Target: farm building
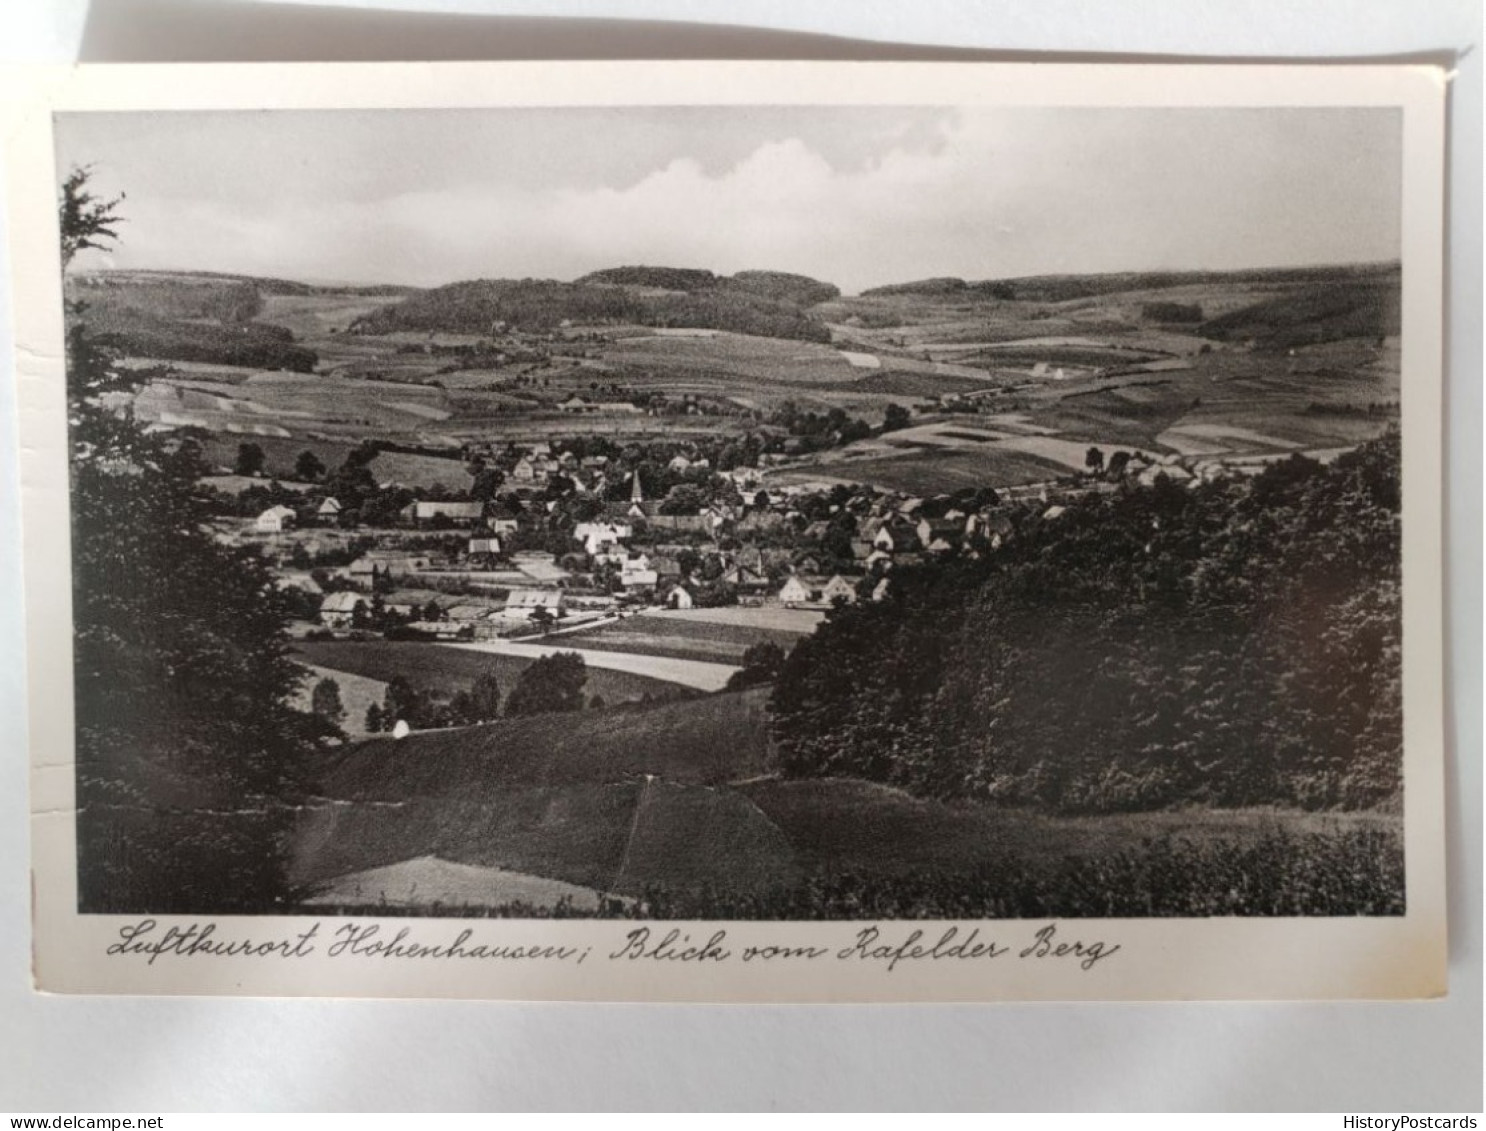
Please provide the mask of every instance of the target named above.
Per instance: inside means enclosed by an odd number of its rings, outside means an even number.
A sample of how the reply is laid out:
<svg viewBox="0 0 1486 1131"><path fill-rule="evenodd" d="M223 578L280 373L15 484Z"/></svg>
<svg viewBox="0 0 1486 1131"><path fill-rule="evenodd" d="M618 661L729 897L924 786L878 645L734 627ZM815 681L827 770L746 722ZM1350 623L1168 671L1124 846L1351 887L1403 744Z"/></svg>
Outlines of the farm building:
<svg viewBox="0 0 1486 1131"><path fill-rule="evenodd" d="M259 515L255 521L254 528L258 533L280 533L294 528L296 517L296 512L287 506L277 505L266 510Z"/></svg>
<svg viewBox="0 0 1486 1131"><path fill-rule="evenodd" d="M378 576L396 577L410 574L431 568L432 558L426 554L402 551L373 550L351 563L346 572L352 579L369 582Z"/></svg>
<svg viewBox="0 0 1486 1131"><path fill-rule="evenodd" d="M468 523L481 519L484 513L484 503L476 501L472 502L460 501L418 501L403 509L401 513L404 520L419 523L429 522L440 518L455 522Z"/></svg>
<svg viewBox="0 0 1486 1131"><path fill-rule="evenodd" d="M350 592L339 592L328 595L322 602L320 609L320 621L328 627L337 628L351 627L358 609L364 610L367 606L366 599L359 594Z"/></svg>
<svg viewBox="0 0 1486 1131"><path fill-rule="evenodd" d="M591 404L579 395L575 394L558 404L559 411L578 414L596 411L598 406Z"/></svg>
<svg viewBox="0 0 1486 1131"><path fill-rule="evenodd" d="M624 588L628 591L648 589L655 587L659 580L659 575L656 571L647 569L637 569L622 573L620 580Z"/></svg>
<svg viewBox="0 0 1486 1131"><path fill-rule="evenodd" d="M511 591L506 600L505 611L509 614L531 616L540 608L554 616L559 615L563 604L563 592L557 589L518 589Z"/></svg>
<svg viewBox="0 0 1486 1131"><path fill-rule="evenodd" d="M336 498L328 497L322 501L316 511L316 515L321 521L332 522L339 518L343 508Z"/></svg>
<svg viewBox="0 0 1486 1131"><path fill-rule="evenodd" d="M683 584L677 584L670 589L666 595L665 600L666 607L672 609L690 609L694 607L694 598L689 589Z"/></svg>

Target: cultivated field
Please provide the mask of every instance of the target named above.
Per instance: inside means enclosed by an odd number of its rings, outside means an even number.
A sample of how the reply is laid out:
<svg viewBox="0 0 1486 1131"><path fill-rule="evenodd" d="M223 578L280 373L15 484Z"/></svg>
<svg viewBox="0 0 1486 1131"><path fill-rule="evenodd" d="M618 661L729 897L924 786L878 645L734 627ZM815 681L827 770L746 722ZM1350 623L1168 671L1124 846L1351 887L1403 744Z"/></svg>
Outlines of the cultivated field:
<svg viewBox="0 0 1486 1131"><path fill-rule="evenodd" d="M921 496L952 492L966 487L1001 486L1048 481L1068 473L1066 465L1025 453L989 446L982 450L927 451L898 456L833 461L777 473L769 478L783 483L829 481L848 483L867 483L885 490Z"/></svg>
<svg viewBox="0 0 1486 1131"><path fill-rule="evenodd" d="M1044 477L1043 459L1075 469L1088 446L1223 456L1256 451L1251 432L1268 438L1270 451L1351 446L1378 433L1391 417L1358 410L1397 402L1398 380L1397 267L1375 266L1181 276L1130 275L1009 280L991 287L950 281L899 287L799 308L833 341L786 340L711 329L663 329L612 318L496 344L462 323L372 333L366 316L400 302L402 296L264 284L255 309L242 279L175 285L88 288L115 317L190 318L139 340L180 344L206 313L238 320L212 340L225 351L242 331L268 351L260 367L221 363L181 349L175 376L154 383L136 405L143 419L200 426L216 434L211 454L220 464L243 440L274 441L269 470L282 478L291 468L278 449L312 450L332 467L361 439L376 438L431 450L497 435L520 442L583 432L620 436L744 432L787 400L817 413L836 407L875 423L890 404L913 405L938 397L968 397L979 412L962 418L967 428L985 427L993 416L1018 415L1040 428L1058 450L1009 446L994 459L965 459L960 451L913 453L908 464L866 462L831 476L917 492L1022 482ZM724 413L707 417L601 413L576 418L555 410L560 399L607 387L709 400ZM387 475L415 488L465 485L449 468L418 465ZM313 373L271 368L285 351L314 351ZM494 350L476 364L459 348ZM843 453L827 452L817 462L834 463ZM927 466L947 455L940 475ZM287 330L292 344L271 337Z"/></svg>
<svg viewBox="0 0 1486 1131"><path fill-rule="evenodd" d="M766 643L778 644L787 652L809 628L795 627L783 629L743 623L696 619L692 614L711 610L670 611L669 615L645 614L629 617L584 632L564 635L562 642L580 648L591 647L608 651L684 659L692 659L738 665L749 647ZM768 612L773 610L739 610L735 612Z"/></svg>
<svg viewBox="0 0 1486 1131"><path fill-rule="evenodd" d="M714 657L671 656L650 652L610 650L594 647L592 642L580 642L563 633L555 644L498 640L468 643L453 643L436 645L446 648L532 660L566 651L580 651L589 668L631 675L704 691L720 691L737 668Z"/></svg>

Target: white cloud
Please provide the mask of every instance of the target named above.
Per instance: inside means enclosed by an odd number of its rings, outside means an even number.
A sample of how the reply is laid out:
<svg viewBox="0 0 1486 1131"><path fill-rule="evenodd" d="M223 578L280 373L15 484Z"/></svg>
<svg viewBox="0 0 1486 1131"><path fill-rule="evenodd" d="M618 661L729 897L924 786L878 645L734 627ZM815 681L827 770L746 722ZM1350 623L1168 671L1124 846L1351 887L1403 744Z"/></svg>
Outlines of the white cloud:
<svg viewBox="0 0 1486 1131"><path fill-rule="evenodd" d="M464 277L566 277L626 262L715 269L773 268L811 274L851 291L890 281L945 274L976 278L1049 272L1179 267L1228 267L1392 257L1398 253L1397 126L1376 114L1328 111L1047 111L959 114L941 123L937 144L891 145L865 160L832 165L820 136L783 136L756 143L730 161L703 163L680 143L647 174L615 184L590 176L585 188L541 178L537 145L505 147L499 163L442 150L419 161L360 174L355 199L335 198L322 168L295 182L293 152L262 168L271 137L249 148L235 180L214 166L207 191L175 193L154 169L149 193L130 195L120 263L239 271L300 277L438 283ZM484 145L502 144L487 132L470 133Z"/></svg>

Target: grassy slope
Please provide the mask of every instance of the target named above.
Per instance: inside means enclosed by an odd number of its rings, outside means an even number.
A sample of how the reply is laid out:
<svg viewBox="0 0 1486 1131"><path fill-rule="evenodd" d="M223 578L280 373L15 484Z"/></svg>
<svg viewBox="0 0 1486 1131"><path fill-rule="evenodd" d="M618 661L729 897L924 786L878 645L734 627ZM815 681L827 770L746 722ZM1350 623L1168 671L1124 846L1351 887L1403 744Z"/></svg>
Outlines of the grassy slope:
<svg viewBox="0 0 1486 1131"><path fill-rule="evenodd" d="M534 716L477 727L421 733L400 741L385 739L366 743L339 754L324 773L321 788L332 797L377 800L456 796L473 799L516 786L552 786L633 781L647 774L673 782L711 786L764 773L769 760L764 706L767 688L642 709L614 707L574 714Z"/></svg>
<svg viewBox="0 0 1486 1131"><path fill-rule="evenodd" d="M511 720L485 726L367 742L334 755L321 770L320 790L331 800L308 808L298 833L296 878L309 883L426 854L469 865L494 866L636 896L650 886L747 890L788 889L812 874L844 872L880 876L971 873L1012 860L1027 875L1052 875L1070 859L1097 861L1143 852L1151 841L1169 834L1177 843L1253 845L1276 833L1335 835L1370 828L1396 836L1397 819L1386 815L1197 810L1073 818L923 800L888 787L851 780L784 781L767 776L771 763L764 708L767 688L673 704Z"/></svg>
<svg viewBox="0 0 1486 1131"><path fill-rule="evenodd" d="M783 835L743 794L717 787L723 782L760 773L770 761L763 709L765 690L643 709L615 709L514 720L478 727L372 741L341 752L321 769L319 791L332 801L307 808L296 837L296 880L315 881L427 854L464 864L497 866L609 890L637 892L647 883L776 883L795 876L793 852Z"/></svg>

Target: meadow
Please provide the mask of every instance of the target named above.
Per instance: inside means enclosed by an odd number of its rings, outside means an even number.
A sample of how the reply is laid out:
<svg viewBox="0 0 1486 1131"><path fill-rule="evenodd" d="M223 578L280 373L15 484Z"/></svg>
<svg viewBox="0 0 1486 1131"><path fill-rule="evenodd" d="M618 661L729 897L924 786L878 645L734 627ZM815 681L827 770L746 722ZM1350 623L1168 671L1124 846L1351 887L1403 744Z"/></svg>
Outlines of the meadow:
<svg viewBox="0 0 1486 1131"><path fill-rule="evenodd" d="M363 743L329 756L318 774L321 799L303 813L294 840L295 875L306 893L335 889L334 878L423 858L548 878L637 902L609 905L597 913L709 918L1009 917L1155 915L1397 914L1403 909L1399 818L1389 814L1201 809L1070 817L980 803L927 800L884 785L849 779L787 780L775 773L766 715L767 687L677 703L544 716ZM553 914L553 901L470 899L438 911L456 915ZM380 906L343 897L335 908L348 913ZM596 913L567 903L558 914Z"/></svg>

